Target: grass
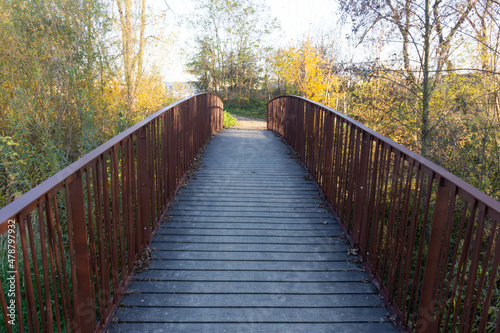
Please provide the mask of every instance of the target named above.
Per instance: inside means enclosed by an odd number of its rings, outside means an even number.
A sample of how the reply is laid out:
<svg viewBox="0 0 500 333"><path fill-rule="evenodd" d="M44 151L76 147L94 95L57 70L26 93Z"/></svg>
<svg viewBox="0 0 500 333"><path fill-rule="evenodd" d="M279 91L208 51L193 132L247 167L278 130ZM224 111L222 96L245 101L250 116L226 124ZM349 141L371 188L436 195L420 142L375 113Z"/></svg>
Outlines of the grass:
<svg viewBox="0 0 500 333"><path fill-rule="evenodd" d="M238 122L237 122L236 118L232 116L229 112L225 111L224 110L223 127L226 128L237 125Z"/></svg>
<svg viewBox="0 0 500 333"><path fill-rule="evenodd" d="M244 103L233 101L227 101L224 103L225 107L230 113L246 117L261 119L266 120L267 118L267 113L266 108L267 102L255 100L253 101L244 102Z"/></svg>

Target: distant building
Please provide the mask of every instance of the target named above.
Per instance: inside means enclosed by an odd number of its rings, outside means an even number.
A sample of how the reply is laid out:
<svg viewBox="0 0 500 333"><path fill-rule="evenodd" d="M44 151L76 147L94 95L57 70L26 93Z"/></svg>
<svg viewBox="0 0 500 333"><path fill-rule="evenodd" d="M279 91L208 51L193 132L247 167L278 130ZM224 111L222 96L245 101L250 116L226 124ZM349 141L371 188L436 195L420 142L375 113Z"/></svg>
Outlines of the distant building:
<svg viewBox="0 0 500 333"><path fill-rule="evenodd" d="M190 82L166 82L165 86L169 94L170 95L176 98L183 98L199 93L199 92L194 83Z"/></svg>

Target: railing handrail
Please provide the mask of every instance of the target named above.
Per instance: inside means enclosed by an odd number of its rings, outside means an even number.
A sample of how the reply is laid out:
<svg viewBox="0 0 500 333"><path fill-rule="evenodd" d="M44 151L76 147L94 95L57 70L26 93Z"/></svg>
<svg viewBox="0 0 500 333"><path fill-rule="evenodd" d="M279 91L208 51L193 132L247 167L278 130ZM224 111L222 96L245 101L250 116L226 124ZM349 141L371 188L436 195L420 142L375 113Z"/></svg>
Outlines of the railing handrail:
<svg viewBox="0 0 500 333"><path fill-rule="evenodd" d="M52 331L97 332L107 328L134 273L137 262L157 231L199 150L211 135L223 128L223 101L214 94L200 93L183 99L169 105L120 133L63 169L0 210L0 234L8 245L8 270L0 281L0 318L5 324L7 332L22 331Z"/></svg>
<svg viewBox="0 0 500 333"><path fill-rule="evenodd" d="M32 204L46 193L72 175L78 170L84 168L100 156L104 152L119 143L125 138L138 130L166 111L181 104L186 101L196 96L203 95L207 93L200 93L185 98L169 105L163 108L113 137L74 162L47 179L4 207L0 208L0 235L7 230L7 222L14 217L27 206Z"/></svg>
<svg viewBox="0 0 500 333"><path fill-rule="evenodd" d="M421 332L486 330L487 326L500 323L499 300L493 296L498 292L497 275L500 269L500 202L430 161L351 118L328 107L299 96L286 95L275 98L268 103L268 128L280 134L296 151L324 194L324 198L338 218L353 246L359 249L365 269L370 273L390 312L399 318L398 326L404 330Z"/></svg>
<svg viewBox="0 0 500 333"><path fill-rule="evenodd" d="M400 151L402 153L410 157L424 166L428 168L439 176L445 179L457 187L461 188L482 203L490 208L489 214L493 214L496 218L500 219L500 202L455 175L431 161L407 148L391 139L377 132L363 124L353 119L346 115L335 110L334 109L303 97L295 95L282 95L274 98L269 101L268 104L277 99L285 97L291 97L303 100L307 102L327 110L358 127L370 135Z"/></svg>

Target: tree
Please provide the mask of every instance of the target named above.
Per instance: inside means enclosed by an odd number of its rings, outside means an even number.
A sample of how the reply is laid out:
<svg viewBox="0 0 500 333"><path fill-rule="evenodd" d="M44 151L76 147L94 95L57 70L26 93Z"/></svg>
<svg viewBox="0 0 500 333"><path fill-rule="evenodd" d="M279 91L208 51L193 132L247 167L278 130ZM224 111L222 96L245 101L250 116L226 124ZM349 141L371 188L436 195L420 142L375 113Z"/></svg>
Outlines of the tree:
<svg viewBox="0 0 500 333"><path fill-rule="evenodd" d="M354 19L354 28L357 33L361 32L362 41L376 25L384 28L388 36L394 36L401 45L402 68L398 69L403 77L410 96L418 101L417 105L410 103L412 107L412 118L403 120L406 125L417 134L420 153L424 156L428 156L433 132L447 114L446 110L431 110L430 106L433 93L444 72L454 70L450 57L456 35L466 22L477 0L422 0L406 0L402 1L392 0L379 1L375 0L360 1L350 0L340 0L342 10Z"/></svg>
<svg viewBox="0 0 500 333"><path fill-rule="evenodd" d="M371 37L376 28L382 30L386 45L399 50L395 63L384 59L374 62L372 66L358 63L350 67L350 73L356 75L357 81L352 90L347 93L351 115L413 149L459 176L494 197L500 198L500 125L499 106L500 78L498 67L500 40L499 20L500 4L495 0L440 1L423 0L385 1L358 1L342 0L343 13L351 15L354 21L355 32L359 34L361 43Z"/></svg>
<svg viewBox="0 0 500 333"><path fill-rule="evenodd" d="M287 48L278 50L273 59L273 63L278 81L279 88L286 93L293 94L298 94L315 101L330 106L332 99L339 98L339 78L334 74L335 68L333 45L332 43L322 43L315 45L312 39L308 37L297 46L291 46Z"/></svg>
<svg viewBox="0 0 500 333"><path fill-rule="evenodd" d="M108 130L102 131L100 125L106 129L109 118L102 92L111 73L107 72L109 52L103 48L111 21L100 2L95 0L62 1L56 0L49 2L37 0L27 2L0 0L0 40L0 95L1 133L0 148L9 158L0 159L0 203L7 203L21 193L36 185L92 148L108 134Z"/></svg>
<svg viewBox="0 0 500 333"><path fill-rule="evenodd" d="M132 123L141 119L167 103L166 90L158 74L142 70L143 66L135 63L135 78L140 67L141 84L134 85L136 110L133 115L126 113L130 104L121 73L115 63L117 56L115 33L112 29L114 19L103 0L53 0L49 2L42 0L25 1L21 0L0 0L0 153L6 159L0 159L0 207L9 202L126 128Z"/></svg>
<svg viewBox="0 0 500 333"><path fill-rule="evenodd" d="M263 5L259 5L250 0L197 0L196 15L190 23L191 27L196 30L195 51L188 64L189 71L197 77L199 88L204 91L216 93L231 99L251 95L258 89L260 82L261 57L263 46L263 39L273 31L275 20L271 20L267 14L268 10Z"/></svg>
<svg viewBox="0 0 500 333"><path fill-rule="evenodd" d="M120 26L121 28L121 37L124 77L125 77L127 109L130 112L134 112L136 105L137 88L141 80L143 71L143 59L146 42L145 34L146 22L146 0L138 0L136 5L137 12L134 11L133 5L133 0L116 0L118 8ZM135 21L136 12L138 17Z"/></svg>

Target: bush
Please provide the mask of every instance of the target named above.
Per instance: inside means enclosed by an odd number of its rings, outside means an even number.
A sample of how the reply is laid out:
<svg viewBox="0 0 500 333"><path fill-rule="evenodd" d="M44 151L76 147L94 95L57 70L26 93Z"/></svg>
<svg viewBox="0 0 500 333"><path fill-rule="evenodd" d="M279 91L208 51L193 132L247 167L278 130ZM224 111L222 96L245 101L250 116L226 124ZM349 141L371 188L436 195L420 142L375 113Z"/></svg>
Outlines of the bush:
<svg viewBox="0 0 500 333"><path fill-rule="evenodd" d="M223 127L226 128L237 125L238 123L236 118L231 115L231 114L226 111L224 111Z"/></svg>

